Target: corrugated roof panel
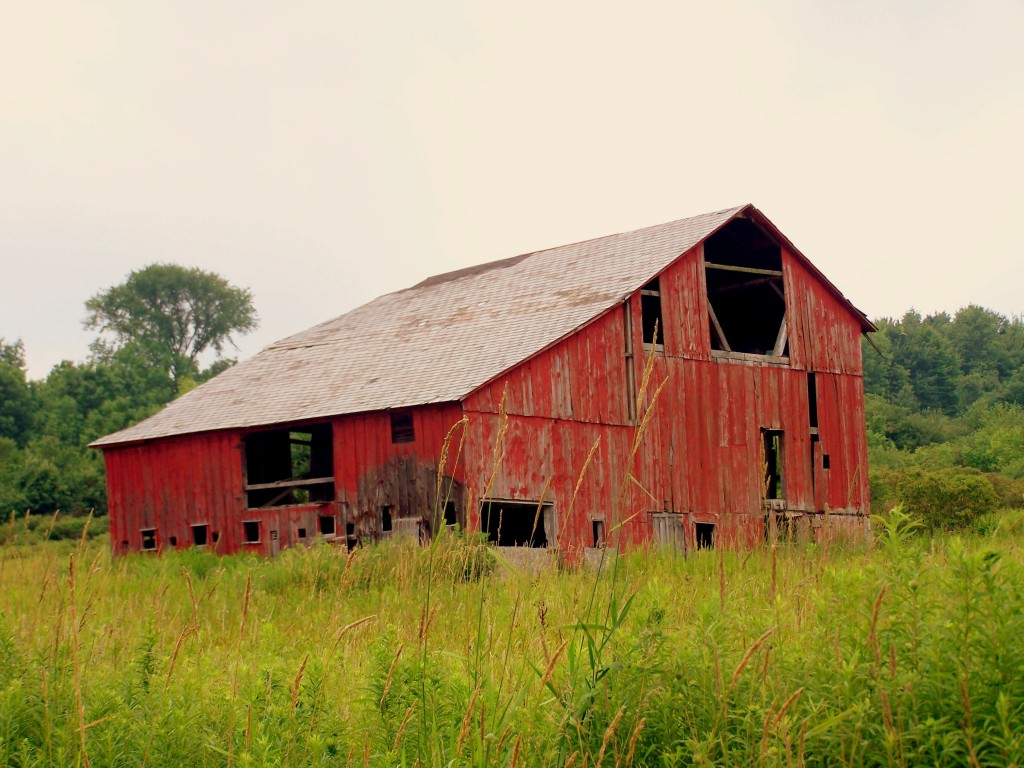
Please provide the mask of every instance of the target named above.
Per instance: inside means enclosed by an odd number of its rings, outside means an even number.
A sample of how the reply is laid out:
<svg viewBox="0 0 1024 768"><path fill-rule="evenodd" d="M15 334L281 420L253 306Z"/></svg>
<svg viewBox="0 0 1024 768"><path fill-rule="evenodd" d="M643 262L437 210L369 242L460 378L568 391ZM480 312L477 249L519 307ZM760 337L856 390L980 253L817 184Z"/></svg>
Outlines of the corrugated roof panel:
<svg viewBox="0 0 1024 768"><path fill-rule="evenodd" d="M504 260L430 278L413 287L378 298L347 313L275 343L176 400L160 412L138 424L93 442L98 447L194 432L265 425L431 403L457 401L491 379L577 329L631 293L746 207L743 206Z"/></svg>

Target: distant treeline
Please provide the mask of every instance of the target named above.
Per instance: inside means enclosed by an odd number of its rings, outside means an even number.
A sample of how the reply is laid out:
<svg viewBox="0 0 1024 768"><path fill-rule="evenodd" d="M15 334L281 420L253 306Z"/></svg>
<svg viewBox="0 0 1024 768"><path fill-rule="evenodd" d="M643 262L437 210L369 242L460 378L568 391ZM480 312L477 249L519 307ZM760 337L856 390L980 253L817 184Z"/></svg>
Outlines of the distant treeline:
<svg viewBox="0 0 1024 768"><path fill-rule="evenodd" d="M875 511L920 494L914 483L953 484L962 492L994 499L981 505L981 514L996 506L1024 506L1024 329L1024 321L970 305L953 315L942 313L922 317L912 309L901 318L876 320L879 331L864 343L866 414ZM87 363L61 362L42 381L27 380L23 343L0 341L0 512L106 511L102 456L86 447L90 441L143 419L185 391L232 364L222 359L203 371L194 366L186 374L170 375L168 366L154 364L153 346L129 341L114 347L96 344Z"/></svg>

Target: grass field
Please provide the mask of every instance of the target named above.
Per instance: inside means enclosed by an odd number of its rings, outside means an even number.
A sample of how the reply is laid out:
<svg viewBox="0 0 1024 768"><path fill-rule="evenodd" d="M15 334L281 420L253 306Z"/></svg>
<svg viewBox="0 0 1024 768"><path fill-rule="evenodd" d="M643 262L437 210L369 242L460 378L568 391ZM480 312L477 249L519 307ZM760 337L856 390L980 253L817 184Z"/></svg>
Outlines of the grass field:
<svg viewBox="0 0 1024 768"><path fill-rule="evenodd" d="M857 549L786 544L745 552L704 552L685 558L638 552L607 560L601 570L556 568L525 574L510 571L485 547L454 537L426 548L397 544L347 551L326 545L284 553L274 561L189 552L111 559L104 538L4 546L0 563L0 766L599 765L1013 765L1024 757L1024 535L1005 523L988 538L911 537L898 513L878 530L877 544Z"/></svg>

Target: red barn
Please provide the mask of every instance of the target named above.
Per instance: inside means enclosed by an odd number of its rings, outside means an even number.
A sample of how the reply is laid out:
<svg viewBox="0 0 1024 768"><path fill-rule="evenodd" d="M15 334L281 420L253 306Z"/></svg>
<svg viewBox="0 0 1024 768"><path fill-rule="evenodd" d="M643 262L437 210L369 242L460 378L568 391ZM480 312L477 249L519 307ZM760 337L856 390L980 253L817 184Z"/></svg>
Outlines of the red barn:
<svg viewBox="0 0 1024 768"><path fill-rule="evenodd" d="M771 522L808 529L865 530L869 506L860 335L875 328L759 210L748 205L438 275L271 345L136 425L95 442L105 453L112 546L116 552L192 546L269 554L325 536L354 542L404 532L425 535L455 523L486 532L494 543L566 549L654 541L682 548L758 542Z"/></svg>

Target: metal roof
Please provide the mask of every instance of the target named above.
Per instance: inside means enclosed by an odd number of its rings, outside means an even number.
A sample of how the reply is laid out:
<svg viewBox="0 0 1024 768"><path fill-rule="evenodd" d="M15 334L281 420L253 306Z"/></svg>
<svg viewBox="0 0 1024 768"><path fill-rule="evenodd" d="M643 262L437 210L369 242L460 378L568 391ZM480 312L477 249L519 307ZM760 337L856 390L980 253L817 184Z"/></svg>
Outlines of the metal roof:
<svg viewBox="0 0 1024 768"><path fill-rule="evenodd" d="M405 290L385 295L345 314L277 342L174 401L151 418L91 443L99 447L205 431L287 423L353 413L457 401L497 376L579 328L638 289L666 266L741 212L757 210L742 206L659 225L497 261L433 277Z"/></svg>

